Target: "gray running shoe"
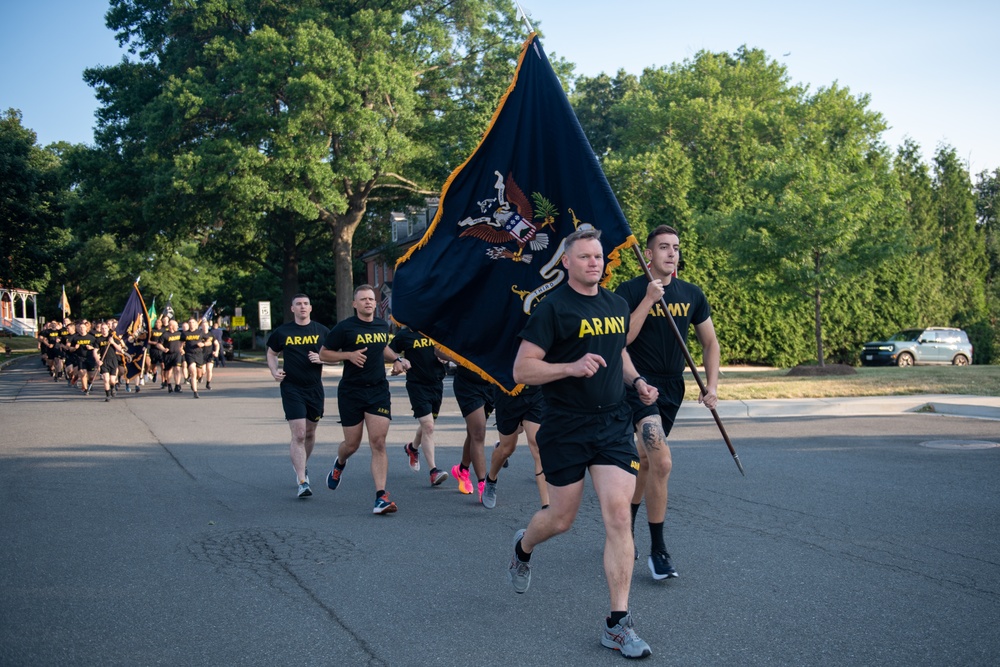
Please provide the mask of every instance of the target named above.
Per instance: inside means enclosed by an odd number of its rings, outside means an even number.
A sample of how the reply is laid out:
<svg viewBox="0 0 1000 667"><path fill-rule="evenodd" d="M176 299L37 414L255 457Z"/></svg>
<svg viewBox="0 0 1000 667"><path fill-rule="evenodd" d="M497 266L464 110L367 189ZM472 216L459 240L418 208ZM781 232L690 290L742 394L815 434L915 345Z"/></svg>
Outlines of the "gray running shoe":
<svg viewBox="0 0 1000 667"><path fill-rule="evenodd" d="M651 650L648 644L635 633L630 612L620 623L608 629L606 620L601 623L602 627L601 644L609 649L620 651L625 658L644 658L651 655Z"/></svg>
<svg viewBox="0 0 1000 667"><path fill-rule="evenodd" d="M298 498L303 498L308 497L312 495L310 485L307 481L299 484L297 494Z"/></svg>
<svg viewBox="0 0 1000 667"><path fill-rule="evenodd" d="M491 509L495 508L496 504L496 486L497 482L491 482L487 475L481 500L484 507Z"/></svg>
<svg viewBox="0 0 1000 667"><path fill-rule="evenodd" d="M678 573L671 564L669 553L665 552L653 552L649 557L647 563L654 580L660 580L679 577Z"/></svg>
<svg viewBox="0 0 1000 667"><path fill-rule="evenodd" d="M515 534L512 545L512 555L508 571L508 579L513 585L515 592L522 594L526 592L529 588L531 579L530 564L519 560L516 553L516 544L521 540L527 529L521 529Z"/></svg>

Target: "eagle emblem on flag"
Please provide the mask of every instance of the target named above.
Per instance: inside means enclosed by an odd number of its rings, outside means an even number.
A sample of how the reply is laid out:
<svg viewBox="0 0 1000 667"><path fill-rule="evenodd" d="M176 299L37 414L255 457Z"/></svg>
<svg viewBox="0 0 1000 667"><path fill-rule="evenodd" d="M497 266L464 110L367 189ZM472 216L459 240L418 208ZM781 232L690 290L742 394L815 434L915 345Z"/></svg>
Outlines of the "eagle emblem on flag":
<svg viewBox="0 0 1000 667"><path fill-rule="evenodd" d="M509 173L505 180L500 171L495 171L496 181L494 186L496 198L478 201L481 213L486 213L491 206L497 204L491 214L478 217L467 217L458 223L459 228L464 228L459 237L474 237L495 245L487 250L487 255L492 259L510 259L516 262L531 263L533 255L524 253L525 246L536 252L549 247L549 235L539 231L554 223L557 213L554 206L538 193L534 193L534 198L539 205L539 213L535 213L535 208ZM516 251L505 246L510 243L516 243ZM534 219L539 217L543 218L541 224L535 224Z"/></svg>

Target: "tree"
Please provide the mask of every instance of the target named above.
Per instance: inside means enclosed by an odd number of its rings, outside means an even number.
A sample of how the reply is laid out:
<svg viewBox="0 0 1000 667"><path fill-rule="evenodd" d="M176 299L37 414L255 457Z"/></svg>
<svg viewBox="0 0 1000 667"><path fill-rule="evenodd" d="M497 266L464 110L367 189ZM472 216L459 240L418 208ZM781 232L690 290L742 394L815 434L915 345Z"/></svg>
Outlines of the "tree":
<svg viewBox="0 0 1000 667"><path fill-rule="evenodd" d="M0 250L0 285L38 290L43 288L50 277L49 268L57 256L64 239L61 228L64 194L60 189L58 157L54 151L43 150L36 145L36 134L21 124L22 116L19 110L9 109L0 116Z"/></svg>
<svg viewBox="0 0 1000 667"><path fill-rule="evenodd" d="M398 0L377 4L339 0L305 0L289 4L219 0L197 3L174 3L163 0L113 0L107 23L132 50L137 60L87 71L88 80L97 87L104 106L100 118L104 147L138 164L149 193L141 199L149 231L200 236L219 234L235 220L251 236L270 226L309 236L308 227L319 224L327 229L336 261L337 313L340 319L351 314L353 239L371 204L435 192L447 173L471 152L509 78L521 40L512 5L502 0L462 0L433 4ZM282 271L287 280L298 280L293 271Z"/></svg>

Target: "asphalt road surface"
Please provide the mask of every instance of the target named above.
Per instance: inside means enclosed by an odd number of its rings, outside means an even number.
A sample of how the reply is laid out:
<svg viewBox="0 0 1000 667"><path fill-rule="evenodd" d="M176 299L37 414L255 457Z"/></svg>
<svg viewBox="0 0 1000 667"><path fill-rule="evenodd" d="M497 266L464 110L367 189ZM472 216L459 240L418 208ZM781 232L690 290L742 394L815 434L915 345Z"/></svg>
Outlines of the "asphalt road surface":
<svg viewBox="0 0 1000 667"><path fill-rule="evenodd" d="M53 382L35 359L25 359L0 372L0 665L613 665L623 658L599 645L598 627L609 610L602 566L603 528L592 488L571 531L537 547L529 593L516 595L505 578L512 537L538 506L530 454L521 446L499 478L497 509L486 510L451 481L431 489L426 472L410 472L402 448L415 430L401 379L394 379L388 488L400 511L390 516L371 515L374 493L366 444L351 460L336 493L323 484L342 433L336 417L336 375L327 375L327 409L310 469L315 495L298 501L277 386L263 367L231 363L199 400L149 387L106 403ZM671 436L674 460L666 535L680 579L654 583L642 559L636 563L630 600L638 632L654 650L646 664L709 665L992 665L1000 664L1000 447L965 443L1000 444L1000 422L929 414L740 419L725 423L748 473L741 478L712 421L682 421ZM464 428L449 384L439 426L439 466L448 470L459 460ZM641 510L636 544L644 555L650 545Z"/></svg>

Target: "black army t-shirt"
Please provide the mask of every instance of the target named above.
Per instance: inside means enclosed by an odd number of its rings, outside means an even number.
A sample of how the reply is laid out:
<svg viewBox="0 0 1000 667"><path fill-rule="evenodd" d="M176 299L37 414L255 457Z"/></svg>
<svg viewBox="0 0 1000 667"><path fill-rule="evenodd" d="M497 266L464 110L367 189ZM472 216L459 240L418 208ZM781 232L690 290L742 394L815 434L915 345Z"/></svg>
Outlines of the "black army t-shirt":
<svg viewBox="0 0 1000 667"><path fill-rule="evenodd" d="M605 409L621 403L625 394L621 353L626 341L629 321L628 306L622 298L603 288L594 296L581 294L565 284L554 291L537 306L520 334L521 338L537 345L546 351L544 361L551 363L571 363L588 353L598 354L607 362L607 367L601 367L592 378L568 377L546 384L541 387L546 403L551 408L582 412Z"/></svg>
<svg viewBox="0 0 1000 667"><path fill-rule="evenodd" d="M445 373L445 368L435 353L435 349L433 340L407 327L401 330L395 335L390 344L390 348L398 354L403 355L412 365L406 374L406 381L410 383L436 385L443 380Z"/></svg>
<svg viewBox="0 0 1000 667"><path fill-rule="evenodd" d="M680 375L684 372L686 361L670 326L662 303L656 303L652 308L635 340L628 347L630 356L638 372L666 376ZM686 341L689 325L700 325L711 316L707 299L699 287L674 277L665 287L663 298L679 330ZM625 299L631 312L639 305L644 298L649 281L644 275L621 284L615 292Z"/></svg>
<svg viewBox="0 0 1000 667"><path fill-rule="evenodd" d="M336 324L327 336L323 346L328 350L346 352L365 349L366 361L364 367L360 368L349 361L343 361L344 369L341 384L364 386L374 386L386 381L384 350L388 343L388 322L375 317L371 322L365 322L355 315Z"/></svg>
<svg viewBox="0 0 1000 667"><path fill-rule="evenodd" d="M274 351L283 355L283 369L286 375L283 381L302 386L308 386L322 383L322 364L312 363L307 356L309 352L318 352L329 331L324 325L312 321L306 325L300 325L294 322L284 323L274 330L268 338L267 347Z"/></svg>

